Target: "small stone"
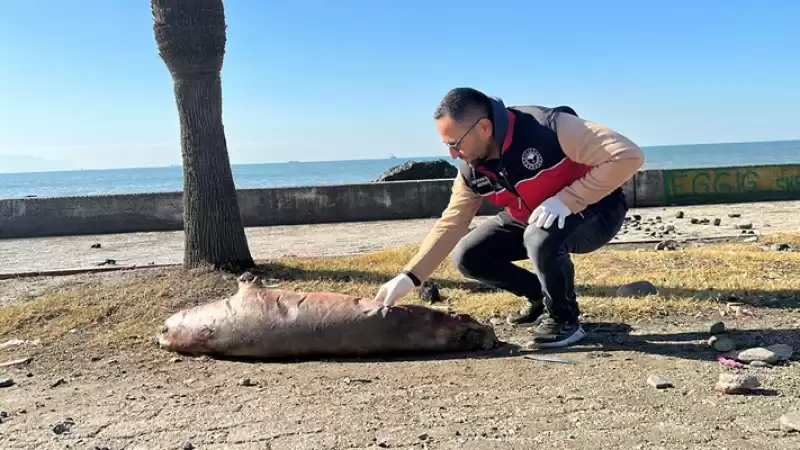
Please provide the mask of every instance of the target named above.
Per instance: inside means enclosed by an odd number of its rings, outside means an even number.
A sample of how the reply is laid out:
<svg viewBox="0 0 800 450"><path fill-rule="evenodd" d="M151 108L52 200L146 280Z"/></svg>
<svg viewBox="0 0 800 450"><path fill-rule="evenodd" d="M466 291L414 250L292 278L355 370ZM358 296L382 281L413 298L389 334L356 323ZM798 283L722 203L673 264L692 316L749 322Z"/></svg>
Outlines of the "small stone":
<svg viewBox="0 0 800 450"><path fill-rule="evenodd" d="M658 289L653 284L648 281L638 281L621 286L617 290L616 295L619 297L635 297L651 295L658 295L659 293Z"/></svg>
<svg viewBox="0 0 800 450"><path fill-rule="evenodd" d="M388 440L386 439L381 439L377 441L377 446L383 448L388 448L389 446Z"/></svg>
<svg viewBox="0 0 800 450"><path fill-rule="evenodd" d="M14 380L10 378L4 378L0 379L0 388L4 388L13 386L14 384Z"/></svg>
<svg viewBox="0 0 800 450"><path fill-rule="evenodd" d="M250 378L245 377L240 379L239 379L237 383L240 386L253 386L255 385Z"/></svg>
<svg viewBox="0 0 800 450"><path fill-rule="evenodd" d="M50 387L53 388L66 384L66 380L64 378L60 378L51 383Z"/></svg>
<svg viewBox="0 0 800 450"><path fill-rule="evenodd" d="M183 361L182 358L178 357L174 357L170 359L171 364L172 363L178 363Z"/></svg>
<svg viewBox="0 0 800 450"><path fill-rule="evenodd" d="M728 217L733 218L737 218L741 217L741 214L737 213L730 213L729 212Z"/></svg>
<svg viewBox="0 0 800 450"><path fill-rule="evenodd" d="M657 251L661 251L666 250L673 251L677 250L678 246L677 242L673 240L664 240L655 245L655 250Z"/></svg>
<svg viewBox="0 0 800 450"><path fill-rule="evenodd" d="M429 437L429 435L427 433L423 433L418 436L418 439L423 440L423 441L428 439Z"/></svg>
<svg viewBox="0 0 800 450"><path fill-rule="evenodd" d="M712 335L716 335L720 334L725 333L726 330L725 325L723 322L717 322L710 326L710 334Z"/></svg>
<svg viewBox="0 0 800 450"><path fill-rule="evenodd" d="M721 224L721 219L719 218L715 218L713 221L713 225L716 226L720 226Z"/></svg>
<svg viewBox="0 0 800 450"><path fill-rule="evenodd" d="M700 224L706 224L710 223L710 220L706 218L704 218L699 221Z"/></svg>
<svg viewBox="0 0 800 450"><path fill-rule="evenodd" d="M21 358L0 363L0 367L12 367L24 365L29 363L34 359L31 357L23 357L25 358Z"/></svg>
<svg viewBox="0 0 800 450"><path fill-rule="evenodd" d="M658 375L650 375L647 380L647 384L657 389L664 389L672 386L672 384L664 378Z"/></svg>
<svg viewBox="0 0 800 450"><path fill-rule="evenodd" d="M441 296L439 291L439 287L436 283L429 280L425 280L420 287L419 292L419 296L421 300L431 303L438 303L442 301Z"/></svg>
<svg viewBox="0 0 800 450"><path fill-rule="evenodd" d="M796 432L800 431L800 412L792 412L784 414L780 418L780 424L782 429L786 431L791 431Z"/></svg>
<svg viewBox="0 0 800 450"><path fill-rule="evenodd" d="M66 433L70 431L72 426L76 423L70 418L66 418L63 422L57 423L52 429L53 433L58 435Z"/></svg>
<svg viewBox="0 0 800 450"><path fill-rule="evenodd" d="M767 346L766 349L772 352L776 355L778 361L785 361L791 359L793 355L794 351L793 346L788 344L772 344L774 345Z"/></svg>
<svg viewBox="0 0 800 450"><path fill-rule="evenodd" d="M738 224L737 227L741 230L749 230L753 228L753 227L752 223L748 222L746 223Z"/></svg>
<svg viewBox="0 0 800 450"><path fill-rule="evenodd" d="M776 244L774 244L769 247L770 250L778 252L788 250L791 248L788 244L780 243Z"/></svg>
<svg viewBox="0 0 800 450"><path fill-rule="evenodd" d="M182 448L184 450L194 450L195 447L194 446L191 442L185 442Z"/></svg>
<svg viewBox="0 0 800 450"><path fill-rule="evenodd" d="M95 243L91 245L91 248L96 249L101 248L101 244L99 243Z"/></svg>
<svg viewBox="0 0 800 450"><path fill-rule="evenodd" d="M637 214L632 216L635 221L640 221L642 218L642 216Z"/></svg>
<svg viewBox="0 0 800 450"><path fill-rule="evenodd" d="M773 364L778 361L778 355L775 353L765 348L759 347L755 348L751 348L738 352L736 359L744 363L750 363L754 361L761 361L769 364Z"/></svg>
<svg viewBox="0 0 800 450"><path fill-rule="evenodd" d="M726 336L715 335L710 338L708 342L709 346L720 352L728 352L736 349L736 344L734 340Z"/></svg>
<svg viewBox="0 0 800 450"><path fill-rule="evenodd" d="M656 216L655 219L655 221L660 222L662 221L662 217L660 216Z"/></svg>
<svg viewBox="0 0 800 450"><path fill-rule="evenodd" d="M700 221L696 218L691 218L690 221L691 224L698 224L699 222Z"/></svg>
<svg viewBox="0 0 800 450"><path fill-rule="evenodd" d="M679 219L684 217L684 212L682 211L677 211L674 217Z"/></svg>
<svg viewBox="0 0 800 450"><path fill-rule="evenodd" d="M742 394L750 392L751 390L759 388L760 384L757 378L751 375L747 375L728 373L720 373L718 381L715 386L715 390L727 394Z"/></svg>
<svg viewBox="0 0 800 450"><path fill-rule="evenodd" d="M667 224L669 225L666 225L665 230L667 232L674 232L675 230L675 226L671 224Z"/></svg>

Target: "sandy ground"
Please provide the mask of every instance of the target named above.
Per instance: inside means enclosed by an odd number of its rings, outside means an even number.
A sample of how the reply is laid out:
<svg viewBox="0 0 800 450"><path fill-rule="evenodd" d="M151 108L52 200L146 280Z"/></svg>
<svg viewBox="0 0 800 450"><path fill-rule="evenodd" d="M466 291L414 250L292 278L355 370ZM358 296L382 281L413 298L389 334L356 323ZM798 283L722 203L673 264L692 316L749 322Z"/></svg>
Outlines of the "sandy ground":
<svg viewBox="0 0 800 450"><path fill-rule="evenodd" d="M77 330L62 341L0 346L0 380L11 378L15 384L0 389L0 449L23 449L431 449L788 449L800 449L800 435L780 428L781 415L800 410L800 303L790 300L752 309L756 316L704 315L662 317L625 323L590 316L589 337L574 348L551 353L574 360L572 364L530 360L509 346L490 353L369 361L242 362L176 356L156 348L87 351L84 331ZM181 262L181 233L146 233L128 235L0 241L3 270L89 266L110 257L123 264L147 262ZM417 221L248 229L255 257L347 254L421 240L432 220ZM720 207L662 208L630 211L642 215L640 231L630 224L620 241L649 238L643 228L674 224L679 237L738 234L732 225L751 221L755 234L799 229L798 202L733 205L731 212ZM745 395L726 395L713 390L720 373L734 372L715 361L718 353L707 345L710 324L723 319L741 348L787 342L796 350L791 361L768 367L746 367L740 372L757 376L762 389ZM128 275L123 272L0 281L0 303L24 300L46 288L89 280L113 283ZM494 321L499 337L510 344L523 344L527 331ZM646 383L650 374L665 377L673 387L657 390ZM3 367L3 362L32 357L30 362ZM691 218L709 218L710 225L690 224ZM685 211L683 220L673 217L678 209ZM95 241L103 244L101 249L89 248ZM249 378L253 385L241 385L242 378ZM728 218L730 212L743 214L740 218ZM359 243L366 235L369 244Z"/></svg>
<svg viewBox="0 0 800 450"><path fill-rule="evenodd" d="M140 233L5 240L0 240L0 273L62 269L81 267L96 267L107 260L114 260L117 265L139 265L181 263L183 255L183 231L174 232ZM703 206L631 209L629 216L642 215L639 229L631 225L622 230L614 242L626 242L647 239L682 239L705 236L741 235L750 232L757 234L800 230L800 201ZM253 257L259 259L293 256L327 256L353 254L402 245L420 243L436 219L247 228L247 233ZM737 230L733 226L749 223L754 227L750 230ZM660 229L675 226L675 231L665 236ZM708 219L709 223L691 224L693 218L699 220ZM478 216L473 223L476 225L487 218ZM682 219L674 217L679 210L685 213ZM714 226L714 218L720 219L720 225ZM102 245L97 249L90 248L95 243ZM728 214L742 214L732 219Z"/></svg>
<svg viewBox="0 0 800 450"><path fill-rule="evenodd" d="M33 356L31 363L3 371L17 383L0 391L0 449L375 449L615 449L800 449L800 434L781 430L780 416L800 409L800 383L797 360L763 368L741 369L759 379L761 390L745 395L726 395L713 390L720 373L733 371L715 362L716 352L707 346L709 325L720 317L666 318L631 324L593 323L591 336L571 350L551 353L574 360L575 364L537 361L524 358L525 353L505 349L490 353L372 361L239 362L185 357L173 362L171 354L157 350L134 353L81 351L81 334L47 349L29 343L0 351L0 361ZM727 325L738 329L732 334L743 346L789 343L800 349L798 310L756 310L756 317L727 318ZM509 343L523 343L524 331L497 324L498 335ZM657 390L646 383L650 375L662 375L673 387ZM242 378L250 379L252 386L241 385Z"/></svg>

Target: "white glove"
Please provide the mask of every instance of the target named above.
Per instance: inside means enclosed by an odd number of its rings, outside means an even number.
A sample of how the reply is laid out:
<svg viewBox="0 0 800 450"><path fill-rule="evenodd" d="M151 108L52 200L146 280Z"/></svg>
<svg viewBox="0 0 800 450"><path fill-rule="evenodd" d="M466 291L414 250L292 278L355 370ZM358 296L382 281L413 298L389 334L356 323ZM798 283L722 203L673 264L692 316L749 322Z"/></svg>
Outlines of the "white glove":
<svg viewBox="0 0 800 450"><path fill-rule="evenodd" d="M408 294L414 286L413 281L406 275L401 273L391 280L381 286L374 300L377 301L382 301L384 306L390 306L394 305L396 301Z"/></svg>
<svg viewBox="0 0 800 450"><path fill-rule="evenodd" d="M528 223L532 225L535 221L535 225L541 228L549 228L557 218L558 220L558 228L562 229L564 228L566 217L572 213L567 206L557 197L553 196L543 202L534 210L529 218Z"/></svg>

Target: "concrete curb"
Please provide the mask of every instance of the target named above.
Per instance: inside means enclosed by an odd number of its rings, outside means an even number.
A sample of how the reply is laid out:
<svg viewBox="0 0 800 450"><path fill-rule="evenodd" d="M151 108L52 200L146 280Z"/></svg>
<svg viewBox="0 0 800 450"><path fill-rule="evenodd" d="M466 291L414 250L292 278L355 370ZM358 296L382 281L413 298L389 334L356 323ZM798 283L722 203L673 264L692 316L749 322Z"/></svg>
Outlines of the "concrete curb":
<svg viewBox="0 0 800 450"><path fill-rule="evenodd" d="M172 264L159 264L137 265L118 265L102 267L82 267L35 271L11 272L6 272L0 273L0 280L20 278L47 277L74 275L89 273L97 273L129 270L142 269L165 268L171 268L180 267L182 263L176 263Z"/></svg>
<svg viewBox="0 0 800 450"><path fill-rule="evenodd" d="M236 190L244 227L434 218L439 217L449 202L453 179L379 182L350 184ZM155 193L85 196L0 199L0 239L138 232L183 231L183 215L182 192ZM800 164L639 171L623 187L630 207L644 207L736 203L743 202L800 200ZM498 212L499 208L485 201L477 215L490 215Z"/></svg>

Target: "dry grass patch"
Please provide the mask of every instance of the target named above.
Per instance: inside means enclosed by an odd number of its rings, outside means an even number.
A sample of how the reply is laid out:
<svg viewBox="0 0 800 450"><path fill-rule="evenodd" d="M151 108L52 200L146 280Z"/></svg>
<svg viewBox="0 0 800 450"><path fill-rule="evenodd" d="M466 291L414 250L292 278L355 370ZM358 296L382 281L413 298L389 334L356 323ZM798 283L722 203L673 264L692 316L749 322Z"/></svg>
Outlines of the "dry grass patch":
<svg viewBox="0 0 800 450"><path fill-rule="evenodd" d="M580 300L583 312L618 319L657 314L688 313L717 306L716 295L724 299L731 295L750 303L768 306L796 307L800 290L800 253L763 251L763 243L711 245L677 251L620 251L609 248L591 255L575 255L574 259ZM123 273L96 275L84 281L50 289L37 296L0 309L0 339L56 339L74 330L90 332L91 343L108 346L150 343L153 335L165 317L177 309L228 295L236 291L235 277L201 270L187 271L179 269L149 269ZM394 276L415 251L412 246L341 258L280 259L264 265L267 282L286 289L312 291L332 291L367 297L373 296L382 282ZM434 275L434 280L440 284L442 294L452 309L482 317L506 314L520 306L521 300L507 293L489 291L462 277L446 261ZM639 280L648 280L663 290L660 296L631 299L616 298L615 293L619 285ZM800 235L769 236L767 244L778 242L800 245ZM415 293L403 301L419 302Z"/></svg>

